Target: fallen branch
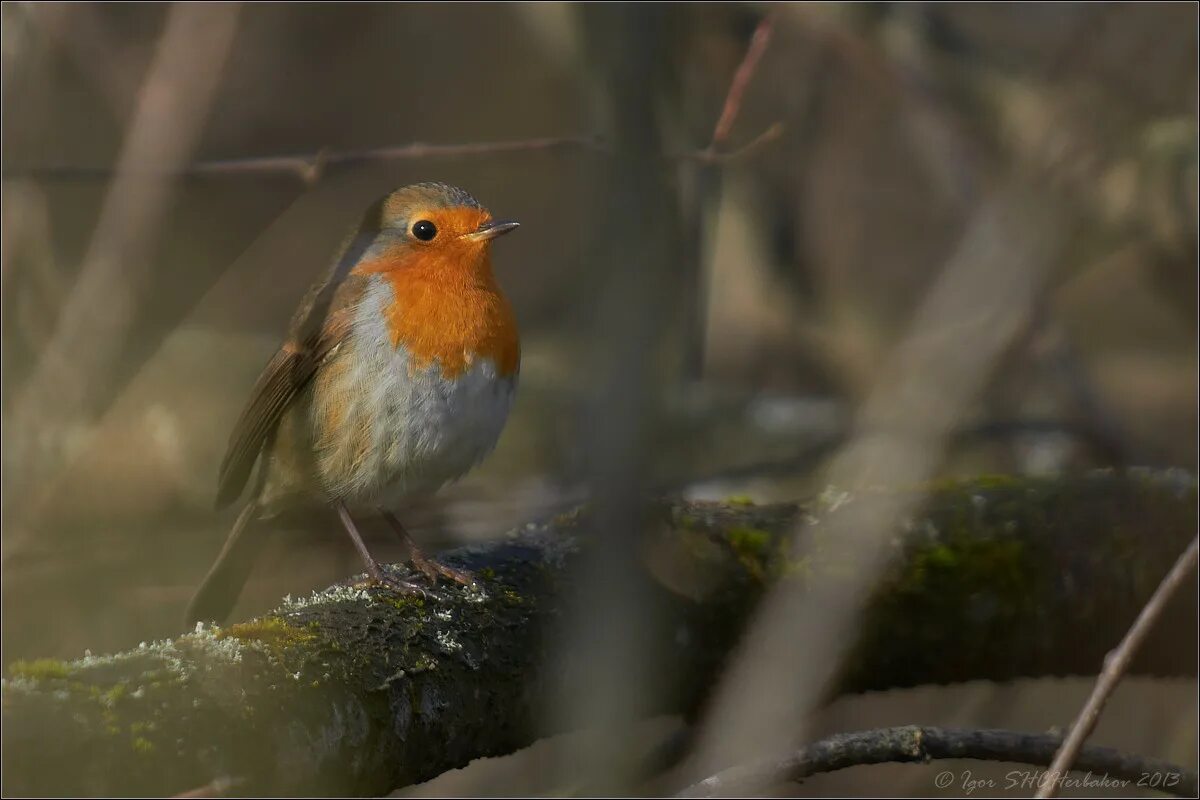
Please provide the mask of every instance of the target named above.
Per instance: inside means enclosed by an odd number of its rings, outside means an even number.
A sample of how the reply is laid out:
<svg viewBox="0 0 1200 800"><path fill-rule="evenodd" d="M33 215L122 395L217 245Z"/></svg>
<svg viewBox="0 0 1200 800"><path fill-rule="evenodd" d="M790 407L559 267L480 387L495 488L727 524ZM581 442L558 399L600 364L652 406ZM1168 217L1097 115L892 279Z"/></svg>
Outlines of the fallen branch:
<svg viewBox="0 0 1200 800"><path fill-rule="evenodd" d="M728 769L699 782L680 792L676 797L691 798L726 796L751 796L768 786L855 766L888 763L924 763L940 759L964 759L1021 763L1042 766L1049 763L1063 738L1057 736L1026 734L1003 730L973 730L915 726L901 726L833 736L805 747L791 756ZM1116 786L1127 788L1145 779L1146 775L1158 775L1162 781L1154 787L1178 796L1195 796L1197 789L1197 773L1157 759L1145 758L1102 747L1085 747L1080 753L1075 770L1092 772L1091 779L1119 782ZM1036 781L1051 782L1048 773L1027 774L1031 782L1020 784L1020 788L1029 788Z"/></svg>
<svg viewBox="0 0 1200 800"><path fill-rule="evenodd" d="M546 632L560 619L584 542L580 515L565 515L501 541L456 551L448 561L477 572L482 591L443 587L420 600L341 586L284 605L262 618L221 629L205 629L110 656L13 664L3 690L3 786L11 794L93 795L172 794L236 775L240 794L376 794L429 778L479 757L510 753L549 733L539 714L546 688L564 680ZM1103 642L1120 637L1196 528L1196 478L1182 473L1128 472L1053 479L993 479L939 486L903 535L885 541L893 561L860 628L860 641L843 666L835 689L845 692L967 680L1087 673L1103 655ZM801 582L812 574L838 575L838 565L790 559L786 544L798 518L828 520L870 504L877 493L830 492L802 507L661 503L646 543L645 595L661 606L653 616L666 622L651 662L669 677L646 714L694 709L710 688L765 588L780 576ZM1180 594L1140 651L1133 671L1152 674L1195 674L1196 608Z"/></svg>

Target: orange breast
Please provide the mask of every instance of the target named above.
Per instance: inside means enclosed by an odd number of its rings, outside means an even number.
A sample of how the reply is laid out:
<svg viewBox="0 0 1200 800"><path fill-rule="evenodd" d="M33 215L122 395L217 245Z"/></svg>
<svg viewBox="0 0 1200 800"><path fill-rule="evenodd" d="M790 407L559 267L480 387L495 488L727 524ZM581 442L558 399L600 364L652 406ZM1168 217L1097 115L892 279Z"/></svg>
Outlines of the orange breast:
<svg viewBox="0 0 1200 800"><path fill-rule="evenodd" d="M355 271L379 273L392 286L395 300L385 311L393 345L408 349L411 368L423 368L436 361L443 376L452 378L464 374L474 362L482 358L492 358L500 375L509 376L518 371L520 355L518 331L511 307L492 276L487 254L463 254L463 258L447 258L444 252L406 253L402 266L385 259L360 265Z"/></svg>

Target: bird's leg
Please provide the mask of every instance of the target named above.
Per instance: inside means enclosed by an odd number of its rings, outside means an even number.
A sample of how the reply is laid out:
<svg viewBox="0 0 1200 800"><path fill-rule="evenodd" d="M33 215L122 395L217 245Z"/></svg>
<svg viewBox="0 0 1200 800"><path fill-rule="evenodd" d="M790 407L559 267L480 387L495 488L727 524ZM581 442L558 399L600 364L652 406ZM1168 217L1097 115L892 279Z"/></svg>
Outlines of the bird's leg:
<svg viewBox="0 0 1200 800"><path fill-rule="evenodd" d="M426 556L396 516L386 509L380 508L380 513L401 539L405 542L410 552L410 560L415 568L425 575L431 584L436 584L438 574L465 586L471 586L475 584L474 577L468 572L450 567Z"/></svg>
<svg viewBox="0 0 1200 800"><path fill-rule="evenodd" d="M344 503L338 501L335 506L345 529L366 567L369 585L384 585L404 593L414 593L425 595L424 590L418 585L387 575L373 557L367 548L349 512Z"/></svg>

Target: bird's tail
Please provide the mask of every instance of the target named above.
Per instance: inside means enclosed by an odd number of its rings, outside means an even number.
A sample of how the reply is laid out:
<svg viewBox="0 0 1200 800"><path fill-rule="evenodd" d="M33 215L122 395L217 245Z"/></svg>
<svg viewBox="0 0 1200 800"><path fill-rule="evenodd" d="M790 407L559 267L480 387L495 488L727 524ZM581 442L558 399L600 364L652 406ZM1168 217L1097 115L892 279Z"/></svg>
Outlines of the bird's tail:
<svg viewBox="0 0 1200 800"><path fill-rule="evenodd" d="M223 622L231 611L253 566L267 539L267 530L259 518L260 510L257 501L251 500L244 508L233 525L221 551L188 606L185 621L188 627L192 627L199 621Z"/></svg>

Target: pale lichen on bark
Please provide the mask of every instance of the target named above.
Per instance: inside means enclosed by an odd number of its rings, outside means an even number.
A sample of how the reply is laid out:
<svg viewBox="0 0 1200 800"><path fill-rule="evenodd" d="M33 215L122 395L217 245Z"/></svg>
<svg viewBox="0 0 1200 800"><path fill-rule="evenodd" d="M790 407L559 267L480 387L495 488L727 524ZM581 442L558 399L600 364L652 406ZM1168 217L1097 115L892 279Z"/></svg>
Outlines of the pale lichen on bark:
<svg viewBox="0 0 1200 800"><path fill-rule="evenodd" d="M538 725L539 699L557 672L553 634L564 616L571 572L586 546L603 546L603 538L583 535L581 514L569 514L515 532L501 541L456 551L448 560L477 572L479 590L441 587L422 599L340 586L287 602L263 618L222 628L205 628L119 654L12 664L3 688L4 788L20 794L168 794L207 784L222 775L238 778L238 793L379 793L425 779L483 756L513 752L547 732ZM1132 472L1069 478L994 478L923 487L930 499L888 544L896 556L861 626L861 639L844 667L839 692L962 680L1093 672L1196 528L1196 480L1188 474ZM655 711L688 711L705 694L764 589L774 580L802 580L827 567L817 556L795 557L788 543L797 523L820 527L824 518L871 501L871 493L834 492L803 506L659 502L646 541L646 575L672 629L658 644L657 662L672 678ZM1146 648L1138 669L1155 673L1195 673L1195 608L1181 602Z"/></svg>

